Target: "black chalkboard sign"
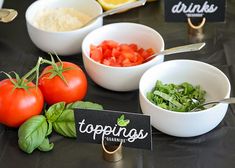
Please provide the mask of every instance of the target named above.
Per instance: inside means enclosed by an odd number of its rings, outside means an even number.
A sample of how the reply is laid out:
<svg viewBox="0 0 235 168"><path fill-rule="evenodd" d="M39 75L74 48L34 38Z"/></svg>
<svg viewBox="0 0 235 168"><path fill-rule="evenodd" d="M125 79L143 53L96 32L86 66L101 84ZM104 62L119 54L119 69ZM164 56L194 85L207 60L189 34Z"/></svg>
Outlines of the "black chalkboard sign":
<svg viewBox="0 0 235 168"><path fill-rule="evenodd" d="M193 18L193 19L197 18L201 18L205 17L207 22L221 22L225 21L225 13L226 1L224 0L206 0L208 1L202 0L165 0L165 21L170 22L183 22L187 21L187 18Z"/></svg>
<svg viewBox="0 0 235 168"><path fill-rule="evenodd" d="M75 117L75 122L77 134L77 140L80 142L96 143L101 144L102 140L113 143L114 142L118 143L122 142L123 146L130 147L152 150L152 136L151 131L150 116L140 114L136 113L130 113L115 111L102 110L100 111L94 110L76 109L74 113Z"/></svg>

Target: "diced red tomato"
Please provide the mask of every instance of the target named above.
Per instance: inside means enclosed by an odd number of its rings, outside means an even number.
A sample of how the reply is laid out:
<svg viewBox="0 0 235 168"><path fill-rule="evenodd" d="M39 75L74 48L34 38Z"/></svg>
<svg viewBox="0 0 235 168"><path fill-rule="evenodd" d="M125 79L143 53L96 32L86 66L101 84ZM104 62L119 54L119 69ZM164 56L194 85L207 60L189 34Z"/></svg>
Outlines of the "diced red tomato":
<svg viewBox="0 0 235 168"><path fill-rule="evenodd" d="M120 44L119 46L121 51L132 51L132 50L129 46L128 44Z"/></svg>
<svg viewBox="0 0 235 168"><path fill-rule="evenodd" d="M152 48L150 48L145 51L148 53L148 57L154 54L154 52Z"/></svg>
<svg viewBox="0 0 235 168"><path fill-rule="evenodd" d="M96 46L92 45L90 47L90 57L94 60L105 65L118 67L122 66L123 67L133 66L142 64L146 58L153 54L154 54L154 52L152 48L145 50L143 48L139 48L137 44L133 43L129 44L125 44L125 43L120 44L112 40L104 40L101 44Z"/></svg>
<svg viewBox="0 0 235 168"><path fill-rule="evenodd" d="M112 49L106 49L105 51L104 49L103 56L105 58L110 58L108 57L112 56Z"/></svg>
<svg viewBox="0 0 235 168"><path fill-rule="evenodd" d="M102 48L105 49L112 49L117 47L118 45L118 43L112 40L104 40L101 44Z"/></svg>
<svg viewBox="0 0 235 168"><path fill-rule="evenodd" d="M132 50L136 52L138 49L138 48L137 44L131 43L133 44L129 44L129 46Z"/></svg>
<svg viewBox="0 0 235 168"><path fill-rule="evenodd" d="M142 54L145 50L143 48L139 48L137 52L141 55L142 55Z"/></svg>
<svg viewBox="0 0 235 168"><path fill-rule="evenodd" d="M101 62L103 58L103 56L102 47L98 47L100 46L96 47L92 46L90 48L90 55L92 59L96 61L101 63Z"/></svg>
<svg viewBox="0 0 235 168"><path fill-rule="evenodd" d="M118 57L122 54L121 53L118 49L114 48L113 48L111 56Z"/></svg>
<svg viewBox="0 0 235 168"><path fill-rule="evenodd" d="M126 67L131 66L132 66L132 65L131 61L127 58L125 58L122 63L122 66Z"/></svg>
<svg viewBox="0 0 235 168"><path fill-rule="evenodd" d="M137 65L138 65L143 63L144 59L141 55L138 55L137 57L137 61L136 61L132 64Z"/></svg>

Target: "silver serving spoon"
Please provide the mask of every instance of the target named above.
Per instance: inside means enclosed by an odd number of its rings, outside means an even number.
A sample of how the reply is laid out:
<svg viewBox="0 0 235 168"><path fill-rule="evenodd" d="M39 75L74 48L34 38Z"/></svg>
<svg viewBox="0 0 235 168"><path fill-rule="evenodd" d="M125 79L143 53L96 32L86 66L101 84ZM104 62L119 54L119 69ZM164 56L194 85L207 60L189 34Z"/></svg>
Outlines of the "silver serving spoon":
<svg viewBox="0 0 235 168"><path fill-rule="evenodd" d="M2 22L6 23L10 22L15 19L15 18L18 14L18 12L16 10L12 9L8 9L2 8L4 9L0 9L0 22Z"/></svg>
<svg viewBox="0 0 235 168"><path fill-rule="evenodd" d="M128 3L126 4L111 10L109 10L93 18L86 23L80 27L80 28L84 27L88 25L97 19L101 17L103 17L115 14L123 11L126 10L137 7L144 5L146 2L146 0L140 0L130 3Z"/></svg>
<svg viewBox="0 0 235 168"><path fill-rule="evenodd" d="M156 53L150 56L143 61L146 62L150 60L159 55L167 55L179 53L194 51L197 51L201 49L205 46L206 43L202 42L204 43L198 43L187 45L176 47L164 50L158 53Z"/></svg>
<svg viewBox="0 0 235 168"><path fill-rule="evenodd" d="M205 106L210 105L221 103L230 104L234 104L235 102L235 97L230 97L232 98L227 98L220 100L212 101L204 103L196 107L191 110L192 112L200 110L200 108Z"/></svg>

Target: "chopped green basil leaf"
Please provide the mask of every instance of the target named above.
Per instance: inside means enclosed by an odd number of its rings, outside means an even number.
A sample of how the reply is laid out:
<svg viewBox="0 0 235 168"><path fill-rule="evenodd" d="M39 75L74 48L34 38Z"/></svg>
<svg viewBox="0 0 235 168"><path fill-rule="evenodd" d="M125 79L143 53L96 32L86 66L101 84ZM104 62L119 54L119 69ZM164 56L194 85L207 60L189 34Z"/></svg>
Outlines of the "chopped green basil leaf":
<svg viewBox="0 0 235 168"><path fill-rule="evenodd" d="M149 91L146 96L148 100L162 108L173 111L182 112L186 112L190 111L194 108L205 102L205 96L206 92L199 87L201 86L194 86L186 82L183 83L178 85L170 83L171 84L164 84L160 81L158 80L155 85L155 86L150 93Z"/></svg>

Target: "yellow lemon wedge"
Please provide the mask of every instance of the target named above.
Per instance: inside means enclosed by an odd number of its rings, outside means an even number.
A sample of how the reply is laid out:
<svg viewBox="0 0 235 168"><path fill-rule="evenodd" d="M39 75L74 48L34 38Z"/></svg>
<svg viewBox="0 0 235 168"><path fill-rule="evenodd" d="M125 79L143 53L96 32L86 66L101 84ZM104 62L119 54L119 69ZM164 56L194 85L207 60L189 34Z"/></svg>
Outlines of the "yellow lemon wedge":
<svg viewBox="0 0 235 168"><path fill-rule="evenodd" d="M101 5L104 10L108 10L116 8L127 3L135 2L137 0L97 0Z"/></svg>

